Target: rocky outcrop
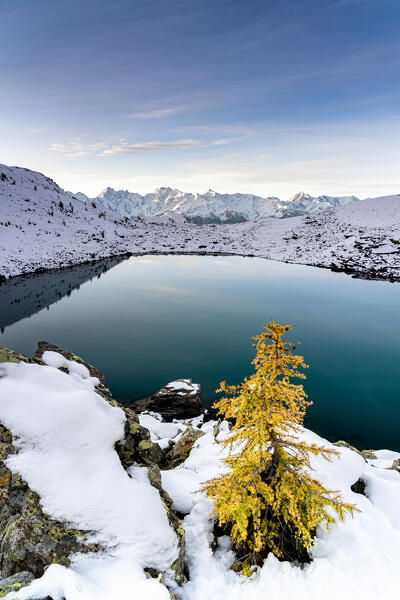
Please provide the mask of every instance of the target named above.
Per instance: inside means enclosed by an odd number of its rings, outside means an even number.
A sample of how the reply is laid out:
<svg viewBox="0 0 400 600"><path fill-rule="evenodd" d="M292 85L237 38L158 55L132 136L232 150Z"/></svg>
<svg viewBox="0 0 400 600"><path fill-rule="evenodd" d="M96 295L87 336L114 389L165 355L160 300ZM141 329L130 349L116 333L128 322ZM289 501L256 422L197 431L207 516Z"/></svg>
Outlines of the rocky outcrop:
<svg viewBox="0 0 400 600"><path fill-rule="evenodd" d="M87 532L69 528L64 524L53 519L44 513L40 505L40 497L30 489L26 482L17 473L11 473L5 464L6 459L12 454L16 453L11 432L0 424L0 572L2 577L8 578L18 573L28 571L35 577L41 576L48 565L55 562L67 566L69 565L69 556L77 552L90 552L99 550L99 546L85 543ZM0 362L31 362L29 358L4 348L0 348ZM12 586L22 582L14 581ZM0 580L0 589L3 584Z"/></svg>
<svg viewBox="0 0 400 600"><path fill-rule="evenodd" d="M139 424L139 420L134 411L128 407L119 404L112 396L111 392L106 383L103 373L93 366L86 362L80 357L69 351L58 347L45 341L39 341L37 349L32 360L43 365L42 355L47 351L55 352L60 354L68 360L76 362L86 367L92 377L96 377L100 382L96 387L96 392L112 405L117 406L124 411L126 418L124 439L117 443L116 450L125 469L127 469L135 463L144 464L154 463L159 464L162 456L162 452L160 446L152 442L148 430Z"/></svg>
<svg viewBox="0 0 400 600"><path fill-rule="evenodd" d="M183 432L178 441L166 455L165 460L165 468L172 469L184 462L187 458L195 442L206 433L198 429L194 429L193 427L188 427L184 433Z"/></svg>
<svg viewBox="0 0 400 600"><path fill-rule="evenodd" d="M148 466L154 464L159 465L162 458L162 449L158 444L151 441L150 434L146 428L140 425L139 420L135 413L127 407L120 407L124 410L126 417L124 439L117 443L115 448L120 458L122 465L126 469L136 463Z"/></svg>
<svg viewBox="0 0 400 600"><path fill-rule="evenodd" d="M378 458L377 457L374 450L359 450L354 446L343 440L336 441L333 445L340 447L345 447L357 453L364 458L365 461L370 460L375 460Z"/></svg>
<svg viewBox="0 0 400 600"><path fill-rule="evenodd" d="M27 578L18 579L17 574L30 573L32 578L41 576L48 565L56 563L66 566L70 565L70 556L78 552L95 552L101 550L99 546L85 543L88 532L68 528L67 524L54 520L42 510L39 496L16 474L11 473L4 463L9 455L16 453L11 432L0 424L0 598L2 594L2 578L6 578L4 585L7 592L16 590L30 582ZM133 465L147 466L150 483L158 490L170 524L177 536L179 548L179 558L171 565L169 574L150 573L166 583L173 581L179 585L185 582L184 567L185 537L182 525L172 506L172 500L162 487L159 465L164 455L159 445L151 440L149 431L139 423L139 419L132 409L120 405L113 398L102 373L97 369L76 355L46 342L40 342L34 356L30 359L11 350L0 348L0 362L32 362L43 365L43 354L47 351L57 352L68 360L77 362L85 366L93 377L97 377L99 381L96 391L108 402L124 411L126 417L124 438L117 443L115 449L121 461L122 466L127 470ZM8 577L17 576L10 583Z"/></svg>
<svg viewBox="0 0 400 600"><path fill-rule="evenodd" d="M33 574L28 571L21 572L6 578L0 578L0 598L6 596L10 592L16 592L33 581L35 577Z"/></svg>
<svg viewBox="0 0 400 600"><path fill-rule="evenodd" d="M44 353L47 351L55 352L60 354L68 360L81 364L87 368L91 377L95 377L99 380L99 384L96 388L96 392L98 393L109 402L114 405L118 404L113 398L111 392L106 384L104 375L95 367L86 362L80 357L67 350L58 347L45 341L39 341L38 346L33 357L33 361L40 364L44 364L42 358Z"/></svg>
<svg viewBox="0 0 400 600"><path fill-rule="evenodd" d="M150 411L159 413L166 421L171 421L174 419L189 419L200 415L203 409L201 397L201 385L193 383L191 379L179 379L168 384L150 397L139 400L130 406L135 412L139 413L145 411Z"/></svg>
<svg viewBox="0 0 400 600"><path fill-rule="evenodd" d="M392 465L391 468L393 470L395 470L399 472L400 474L400 459L395 459L397 460L394 460Z"/></svg>

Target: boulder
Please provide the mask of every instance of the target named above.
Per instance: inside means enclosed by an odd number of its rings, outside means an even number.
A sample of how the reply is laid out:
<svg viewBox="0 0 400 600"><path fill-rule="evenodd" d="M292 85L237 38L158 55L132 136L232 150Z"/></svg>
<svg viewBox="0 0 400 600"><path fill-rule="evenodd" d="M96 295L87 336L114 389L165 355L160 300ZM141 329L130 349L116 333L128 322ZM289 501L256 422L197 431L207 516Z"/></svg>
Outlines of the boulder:
<svg viewBox="0 0 400 600"><path fill-rule="evenodd" d="M174 419L189 419L200 415L203 409L201 397L201 385L193 383L191 379L180 379L169 383L160 390L151 396L140 400L131 405L130 408L138 413L145 411L150 411L158 413L167 421L171 421Z"/></svg>
<svg viewBox="0 0 400 600"><path fill-rule="evenodd" d="M180 437L178 441L166 455L164 461L167 469L172 469L185 461L189 454L195 442L206 433L202 431L189 426L184 433Z"/></svg>

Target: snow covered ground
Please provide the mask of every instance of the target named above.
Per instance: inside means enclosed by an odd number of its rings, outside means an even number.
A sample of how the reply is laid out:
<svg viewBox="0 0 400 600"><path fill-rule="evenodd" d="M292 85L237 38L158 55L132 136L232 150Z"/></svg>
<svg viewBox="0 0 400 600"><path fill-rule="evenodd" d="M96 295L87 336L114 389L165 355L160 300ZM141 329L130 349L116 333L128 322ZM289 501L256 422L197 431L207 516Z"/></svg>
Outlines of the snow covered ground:
<svg viewBox="0 0 400 600"><path fill-rule="evenodd" d="M169 524L158 493L148 482L146 467L131 467L128 475L121 466L113 444L123 436L125 414L119 408L111 406L96 392L97 379L90 377L87 367L68 361L58 353L48 352L42 356L49 366L21 363L4 363L0 365L0 420L16 437L17 454L9 457L6 462L8 468L21 475L40 496L43 507L47 513L80 529L93 531L92 539L101 543L105 550L102 554L76 556L70 568L52 564L43 576L21 591L9 594L7 598L25 600L50 596L55 600L116 600L132 598L143 600L168 600L169 593L159 580L146 578L143 567L151 565L163 572L177 556L176 537ZM400 454L386 450L379 451L377 460L367 462L357 453L347 448L336 448L341 454L329 462L319 457L313 459L314 476L331 489L339 490L345 501L355 503L361 512L333 526L330 532L320 526L312 550L312 562L302 567L279 561L272 556L249 578L238 575L228 569L235 559L228 538L224 535L217 540L217 548L213 552L213 524L209 517L211 506L209 500L198 490L201 483L225 468L221 461L226 451L216 442L229 436L229 426L197 417L190 422L193 427L201 430L204 435L198 439L185 462L174 469L162 472L162 484L173 499L175 508L184 515L183 524L186 534L189 581L181 588L173 589L180 600L278 600L295 597L299 600L356 600L390 600L398 597L398 575L400 567L400 472L386 469ZM164 423L158 415L146 414L139 418L162 448L172 439L176 442L189 424L181 422ZM330 443L305 429L302 435L307 441L331 447ZM366 482L366 496L352 492L351 487L360 477ZM69 373L60 371L57 367L67 367Z"/></svg>
<svg viewBox="0 0 400 600"><path fill-rule="evenodd" d="M131 219L125 218L94 203L84 203L59 188L53 181L38 173L20 168L0 165L0 275L7 277L44 269L56 268L121 254L175 253L252 255L281 261L327 267L374 278L400 280L400 196L389 196L356 202L303 216L281 219L269 218L228 225L197 225L188 221L181 215Z"/></svg>

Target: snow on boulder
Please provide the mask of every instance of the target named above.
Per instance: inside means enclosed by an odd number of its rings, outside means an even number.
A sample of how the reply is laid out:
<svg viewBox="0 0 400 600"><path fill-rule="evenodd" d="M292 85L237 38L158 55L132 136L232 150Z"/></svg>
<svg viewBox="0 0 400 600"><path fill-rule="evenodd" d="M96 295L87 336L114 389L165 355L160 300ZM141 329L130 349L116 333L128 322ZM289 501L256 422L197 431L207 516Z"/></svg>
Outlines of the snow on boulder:
<svg viewBox="0 0 400 600"><path fill-rule="evenodd" d="M45 597L79 599L97 598L111 600L125 594L160 600L169 599L169 594L160 579L162 572L171 585L176 585L177 568L183 569L182 558L184 550L177 520L168 506L169 496L161 489L161 477L155 464L151 477L145 478L134 471L127 473L114 447L124 441L127 418L124 410L98 393L96 387L100 382L84 364L71 360L52 350L43 351L40 365L3 348L1 354L7 362L0 362L0 438L1 460L0 518L3 526L0 543L0 575L7 576L25 570L42 577L17 593L17 598ZM144 568L161 575L158 580L147 579ZM133 412L130 426L141 428Z"/></svg>
<svg viewBox="0 0 400 600"><path fill-rule="evenodd" d="M169 383L160 390L151 396L140 400L131 405L131 408L137 412L150 411L160 414L165 420L170 421L174 419L189 419L197 416L202 412L201 387L199 384L193 383L191 379L180 379Z"/></svg>

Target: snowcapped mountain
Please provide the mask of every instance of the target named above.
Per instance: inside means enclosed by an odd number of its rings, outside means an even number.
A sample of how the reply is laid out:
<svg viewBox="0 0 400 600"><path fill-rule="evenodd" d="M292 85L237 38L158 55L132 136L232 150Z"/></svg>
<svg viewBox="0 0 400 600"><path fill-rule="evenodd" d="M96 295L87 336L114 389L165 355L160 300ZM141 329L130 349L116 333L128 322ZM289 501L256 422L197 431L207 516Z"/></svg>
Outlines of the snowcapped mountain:
<svg viewBox="0 0 400 600"><path fill-rule="evenodd" d="M103 193L103 201L80 195L73 196L44 175L22 168L0 165L0 283L10 276L46 269L57 268L124 254L232 254L263 257L288 262L328 267L373 278L400 281L400 196L379 197L356 202L351 198L313 198L302 193L289 203L293 213L302 210L304 214L288 218L260 218L259 215L287 216L286 206L277 199L266 199L244 194L223 195L210 191L203 195L187 194L166 187L146 196L135 195L136 208L156 216L128 218L104 207L105 201L117 208L120 193L109 189ZM200 226L188 220L182 213L208 219L215 217L232 218L232 214L242 214L242 222L233 224L205 224ZM125 199L131 208L131 193L125 192ZM331 207L326 210L314 210L320 204ZM243 208L247 217L253 219L244 221Z"/></svg>
<svg viewBox="0 0 400 600"><path fill-rule="evenodd" d="M117 191L112 188L108 187L95 198L89 198L80 192L73 195L83 201L95 203L129 218L138 216L151 217L178 214L186 216L193 222L198 224L217 223L233 223L257 220L268 217L281 218L308 214L329 208L347 204L358 200L355 196L337 197L324 196L314 197L302 192L296 195L289 201L283 201L276 197L262 197L250 194L221 194L210 189L204 194L194 193L186 193L179 190L167 187L156 189L154 193L142 195L124 190Z"/></svg>
<svg viewBox="0 0 400 600"><path fill-rule="evenodd" d="M289 203L297 213L295 214L308 214L329 208L346 205L360 200L354 196L334 197L323 195L316 197L311 196L302 192L300 192L292 197L289 202Z"/></svg>

